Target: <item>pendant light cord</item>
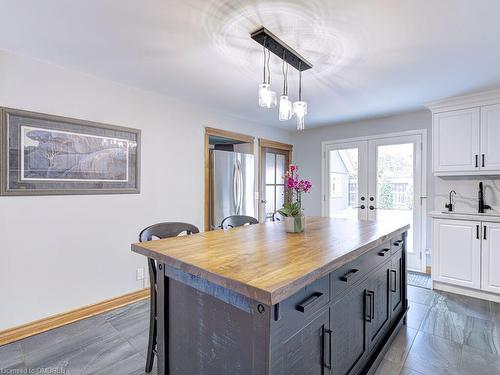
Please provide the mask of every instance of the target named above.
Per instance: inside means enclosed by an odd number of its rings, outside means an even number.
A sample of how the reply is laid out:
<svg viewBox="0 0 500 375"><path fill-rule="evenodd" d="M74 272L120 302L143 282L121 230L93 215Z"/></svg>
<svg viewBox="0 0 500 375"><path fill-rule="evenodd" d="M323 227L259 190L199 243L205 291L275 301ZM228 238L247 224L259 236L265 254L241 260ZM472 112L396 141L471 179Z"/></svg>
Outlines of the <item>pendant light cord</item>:
<svg viewBox="0 0 500 375"><path fill-rule="evenodd" d="M263 59L264 57L263 64L263 83L266 83L266 46L267 36L264 37L263 50Z"/></svg>
<svg viewBox="0 0 500 375"><path fill-rule="evenodd" d="M288 63L285 62L286 56L285 51L283 51L282 66L282 71L284 80L283 85L283 95L288 95L288 84L287 80L288 72ZM285 67L285 63L286 65L286 70Z"/></svg>
<svg viewBox="0 0 500 375"><path fill-rule="evenodd" d="M301 65L301 61L299 61L299 92L298 97L299 95L299 101L302 101L301 96L302 98L302 74Z"/></svg>
<svg viewBox="0 0 500 375"><path fill-rule="evenodd" d="M270 63L269 65L270 59L270 51L268 48L267 62L268 78L268 82L266 83L271 84L271 78Z"/></svg>

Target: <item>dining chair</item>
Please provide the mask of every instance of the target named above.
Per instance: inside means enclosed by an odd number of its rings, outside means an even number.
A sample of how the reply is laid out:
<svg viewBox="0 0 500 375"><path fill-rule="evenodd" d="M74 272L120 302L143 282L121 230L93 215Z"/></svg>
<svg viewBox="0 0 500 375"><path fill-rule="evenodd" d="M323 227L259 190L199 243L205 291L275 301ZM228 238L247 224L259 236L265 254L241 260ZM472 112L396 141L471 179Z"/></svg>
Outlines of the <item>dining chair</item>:
<svg viewBox="0 0 500 375"><path fill-rule="evenodd" d="M156 307L157 303L157 279L156 262L153 258L148 258L148 264L150 279L150 311L149 332L149 336L145 371L148 373L152 371L157 342L156 338L157 334L157 311ZM155 238L160 239L172 237L175 237L185 232L187 235L192 234L199 233L199 229L195 226L191 224L179 222L164 222L156 224L150 226L141 231L139 235L139 241L142 242L150 241Z"/></svg>
<svg viewBox="0 0 500 375"><path fill-rule="evenodd" d="M233 215L227 217L223 219L221 223L220 228L225 229L237 227L242 226L247 224L251 225L254 224L258 224L258 220L253 217L249 216L241 215Z"/></svg>
<svg viewBox="0 0 500 375"><path fill-rule="evenodd" d="M277 211L275 212L274 212L271 218L271 221L281 221L283 220L283 216Z"/></svg>

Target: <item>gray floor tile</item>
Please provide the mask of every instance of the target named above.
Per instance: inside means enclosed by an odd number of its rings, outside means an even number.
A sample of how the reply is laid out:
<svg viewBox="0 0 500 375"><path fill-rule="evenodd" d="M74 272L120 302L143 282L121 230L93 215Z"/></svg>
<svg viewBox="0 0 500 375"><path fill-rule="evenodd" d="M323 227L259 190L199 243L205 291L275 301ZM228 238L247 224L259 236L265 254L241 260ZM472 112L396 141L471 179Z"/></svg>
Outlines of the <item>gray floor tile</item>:
<svg viewBox="0 0 500 375"><path fill-rule="evenodd" d="M398 364L402 366L417 334L418 331L409 327L404 326L400 331L395 339L386 353L384 358L394 363Z"/></svg>
<svg viewBox="0 0 500 375"><path fill-rule="evenodd" d="M467 315L462 314L447 310L435 309L431 309L427 315L420 329L422 331L446 339L453 341L460 344L463 344L464 340L467 321Z"/></svg>
<svg viewBox="0 0 500 375"><path fill-rule="evenodd" d="M466 375L500 375L500 356L494 354L483 352L467 346L464 346L462 353L461 368L461 374Z"/></svg>
<svg viewBox="0 0 500 375"><path fill-rule="evenodd" d="M415 370L427 375L441 374L458 374L459 370L461 355L461 345L445 339L432 335L421 332L419 332L416 337L405 362L404 367Z"/></svg>
<svg viewBox="0 0 500 375"><path fill-rule="evenodd" d="M409 285L407 289L408 291L408 298L410 302L416 302L424 305L428 305L429 306L433 304L434 300L436 297L436 293L432 290L427 289L419 287L417 287Z"/></svg>
<svg viewBox="0 0 500 375"><path fill-rule="evenodd" d="M401 367L401 364L398 364L386 359L383 359L379 365L374 375L399 375Z"/></svg>
<svg viewBox="0 0 500 375"><path fill-rule="evenodd" d="M500 354L500 337L495 335L495 324L493 321L485 320L474 317L468 317L465 333L464 344L478 350L488 352L494 354Z"/></svg>
<svg viewBox="0 0 500 375"><path fill-rule="evenodd" d="M426 375L422 373L415 370L413 370L405 367L401 369L401 371L399 375Z"/></svg>
<svg viewBox="0 0 500 375"><path fill-rule="evenodd" d="M22 368L24 365L24 357L22 352L21 347L18 342L17 342L6 345L0 346L0 370L5 369L18 368Z"/></svg>
<svg viewBox="0 0 500 375"><path fill-rule="evenodd" d="M415 302L409 301L409 309L407 315L407 323L408 327L418 330L421 326L429 311L430 307L426 305Z"/></svg>
<svg viewBox="0 0 500 375"><path fill-rule="evenodd" d="M141 375L145 374L145 357L139 354L136 354L126 359L118 362L117 362L105 368L103 368L91 374L96 375L114 375L118 374L123 375ZM157 375L156 362L155 360L155 366L154 364L153 369L149 375Z"/></svg>
<svg viewBox="0 0 500 375"><path fill-rule="evenodd" d="M491 303L488 301L456 294L444 292L439 292L433 302L431 306L432 309L438 309L444 311L451 311L460 314L472 316L484 319L493 319L493 314L491 308Z"/></svg>

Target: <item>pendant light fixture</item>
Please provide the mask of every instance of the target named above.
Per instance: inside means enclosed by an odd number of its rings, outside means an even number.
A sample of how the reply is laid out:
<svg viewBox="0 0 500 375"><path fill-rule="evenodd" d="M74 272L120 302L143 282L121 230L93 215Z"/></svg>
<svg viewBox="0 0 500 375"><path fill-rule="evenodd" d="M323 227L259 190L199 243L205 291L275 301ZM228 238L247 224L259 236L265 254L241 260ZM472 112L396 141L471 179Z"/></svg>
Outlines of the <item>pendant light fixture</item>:
<svg viewBox="0 0 500 375"><path fill-rule="evenodd" d="M302 100L302 71L312 68L312 65L304 58L267 29L262 27L250 34L251 38L263 46L263 55L264 59L263 70L263 81L259 86L259 106L265 108L274 108L277 104L276 92L271 90L271 82L270 59L271 52L282 59L283 85L283 91L279 101L279 121L286 121L295 116L298 130L303 130L307 113L307 103ZM299 71L299 85L298 100L292 103L288 96L288 71L289 65Z"/></svg>
<svg viewBox="0 0 500 375"><path fill-rule="evenodd" d="M264 60L263 69L263 82L259 86L259 106L265 108L272 108L276 106L276 93L271 90L270 81L271 81L270 76L271 76L270 71L269 64L270 56L270 52L268 51L266 59L266 42L267 36L264 41L263 48L263 56ZM268 71L267 78L267 82L266 79L266 66Z"/></svg>
<svg viewBox="0 0 500 375"><path fill-rule="evenodd" d="M287 79L288 73L288 63L285 62L285 58L286 56L284 51L283 56L282 66L283 78L283 93L280 97L279 106L279 121L286 121L292 118L292 104L288 96L288 83Z"/></svg>
<svg viewBox="0 0 500 375"><path fill-rule="evenodd" d="M304 130L305 126L305 117L307 114L307 103L304 101L302 101L302 71L300 68L300 62L299 65L299 82L298 97L298 101L293 102L293 114L295 115L297 122L297 130Z"/></svg>

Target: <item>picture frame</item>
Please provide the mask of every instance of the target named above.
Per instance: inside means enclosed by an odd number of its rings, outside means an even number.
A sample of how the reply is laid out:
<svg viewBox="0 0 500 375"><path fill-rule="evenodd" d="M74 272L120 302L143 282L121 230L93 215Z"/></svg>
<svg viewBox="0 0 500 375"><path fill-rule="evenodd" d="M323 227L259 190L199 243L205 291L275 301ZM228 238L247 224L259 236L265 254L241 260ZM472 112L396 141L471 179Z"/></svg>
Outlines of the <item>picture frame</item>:
<svg viewBox="0 0 500 375"><path fill-rule="evenodd" d="M130 128L58 116L15 109L0 107L0 195L4 196L110 194L140 194L140 172L141 130Z"/></svg>

